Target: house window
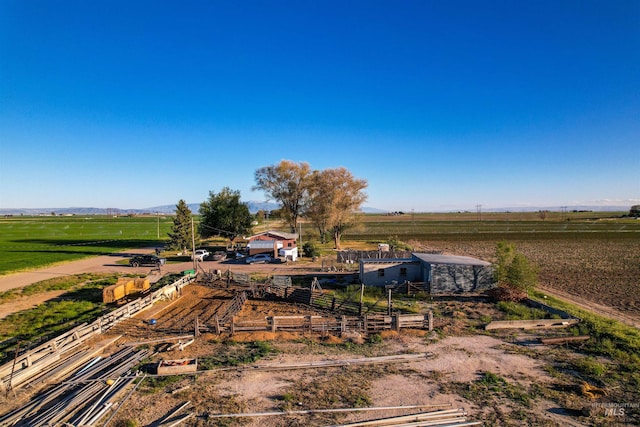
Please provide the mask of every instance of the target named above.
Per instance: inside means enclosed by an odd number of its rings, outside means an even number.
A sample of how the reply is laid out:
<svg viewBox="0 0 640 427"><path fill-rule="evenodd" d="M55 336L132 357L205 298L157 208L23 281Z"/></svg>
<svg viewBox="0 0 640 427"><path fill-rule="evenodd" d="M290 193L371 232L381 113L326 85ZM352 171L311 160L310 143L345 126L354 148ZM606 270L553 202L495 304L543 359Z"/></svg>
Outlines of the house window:
<svg viewBox="0 0 640 427"><path fill-rule="evenodd" d="M400 270L400 274L401 278L403 276L407 276L407 268L405 267L401 267Z"/></svg>
<svg viewBox="0 0 640 427"><path fill-rule="evenodd" d="M292 247L292 242L288 242L287 245L288 247Z"/></svg>
<svg viewBox="0 0 640 427"><path fill-rule="evenodd" d="M378 277L384 277L385 273L384 269L378 269Z"/></svg>

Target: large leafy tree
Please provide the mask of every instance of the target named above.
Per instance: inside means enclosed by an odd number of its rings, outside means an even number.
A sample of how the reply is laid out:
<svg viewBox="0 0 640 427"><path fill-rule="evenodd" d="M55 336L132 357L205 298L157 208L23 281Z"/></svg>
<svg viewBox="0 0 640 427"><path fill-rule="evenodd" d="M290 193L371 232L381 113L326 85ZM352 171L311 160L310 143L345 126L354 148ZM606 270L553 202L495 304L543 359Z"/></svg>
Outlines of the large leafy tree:
<svg viewBox="0 0 640 427"><path fill-rule="evenodd" d="M176 206L176 212L173 221L173 225L171 231L168 235L170 240L168 245L170 249L186 252L188 247L192 245L192 213L185 201L181 199Z"/></svg>
<svg viewBox="0 0 640 427"><path fill-rule="evenodd" d="M232 190L228 187L225 187L218 193L210 191L208 200L200 204L199 211L201 218L198 228L199 235L205 238L212 236L227 236L232 243L237 236L243 235L251 233L251 225L253 218L249 211L248 206L240 201L240 192L236 190Z"/></svg>
<svg viewBox="0 0 640 427"><path fill-rule="evenodd" d="M270 198L280 203L282 207L282 215L289 225L291 232L295 232L298 220L304 211L307 198L307 180L311 172L310 166L306 162L298 163L287 160L282 160L279 164L259 168L255 173L255 180L256 184L253 189L262 191Z"/></svg>
<svg viewBox="0 0 640 427"><path fill-rule="evenodd" d="M308 204L309 208L308 215L321 233L321 239L323 230L330 230L334 241L335 248L340 250L340 243L343 232L355 224L362 205L367 198L365 191L368 185L366 180L355 178L350 171L343 167L332 169L313 172L313 178L309 180L309 199Z"/></svg>
<svg viewBox="0 0 640 427"><path fill-rule="evenodd" d="M309 219L314 225L318 232L322 244L326 243L326 238L330 227L332 198L332 183L327 178L326 173L319 171L313 171L308 180L308 200L306 204L305 217Z"/></svg>

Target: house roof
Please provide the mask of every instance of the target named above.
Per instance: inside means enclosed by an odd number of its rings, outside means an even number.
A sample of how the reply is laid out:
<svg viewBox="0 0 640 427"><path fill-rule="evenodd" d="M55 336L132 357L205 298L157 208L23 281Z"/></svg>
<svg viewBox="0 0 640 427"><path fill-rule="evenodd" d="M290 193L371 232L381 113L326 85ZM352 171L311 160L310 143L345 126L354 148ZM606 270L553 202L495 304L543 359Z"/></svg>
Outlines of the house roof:
<svg viewBox="0 0 640 427"><path fill-rule="evenodd" d="M299 237L297 233L289 233L273 230L269 230L261 233L256 234L247 238L250 240L262 236L271 236L279 238L285 240L295 240Z"/></svg>
<svg viewBox="0 0 640 427"><path fill-rule="evenodd" d="M478 259L470 257L464 256L442 255L438 254L412 253L413 257L418 259L426 263L433 264L448 264L461 265L484 266L490 266L492 263Z"/></svg>

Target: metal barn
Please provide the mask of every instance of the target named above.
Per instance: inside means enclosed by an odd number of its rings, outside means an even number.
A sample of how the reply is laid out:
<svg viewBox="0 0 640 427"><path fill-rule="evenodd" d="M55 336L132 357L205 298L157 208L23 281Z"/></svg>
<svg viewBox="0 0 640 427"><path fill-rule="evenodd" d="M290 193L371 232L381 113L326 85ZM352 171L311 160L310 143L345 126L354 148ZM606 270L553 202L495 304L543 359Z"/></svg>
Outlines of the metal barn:
<svg viewBox="0 0 640 427"><path fill-rule="evenodd" d="M423 283L425 290L433 294L473 292L491 288L495 286L495 282L491 263L470 257L417 253L413 253L411 258L387 259L360 259L360 282L370 286L384 286L402 283L406 281Z"/></svg>

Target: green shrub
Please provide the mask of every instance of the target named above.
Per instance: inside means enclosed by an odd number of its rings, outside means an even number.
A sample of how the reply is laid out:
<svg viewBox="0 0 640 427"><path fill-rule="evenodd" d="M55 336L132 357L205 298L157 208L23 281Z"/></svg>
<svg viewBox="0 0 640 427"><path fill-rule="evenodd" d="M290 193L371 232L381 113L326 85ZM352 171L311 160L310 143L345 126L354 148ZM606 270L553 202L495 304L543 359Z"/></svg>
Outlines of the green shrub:
<svg viewBox="0 0 640 427"><path fill-rule="evenodd" d="M497 308L505 313L507 320L527 320L540 319L548 317L548 314L545 310L528 307L522 304L514 302L506 301L501 301L497 303Z"/></svg>
<svg viewBox="0 0 640 427"><path fill-rule="evenodd" d="M600 377L604 375L607 369L605 365L591 357L584 358L578 359L572 363L575 369L584 374L595 377Z"/></svg>
<svg viewBox="0 0 640 427"><path fill-rule="evenodd" d="M371 344L379 344L383 342L382 336L379 334L373 334L368 337L368 343Z"/></svg>

